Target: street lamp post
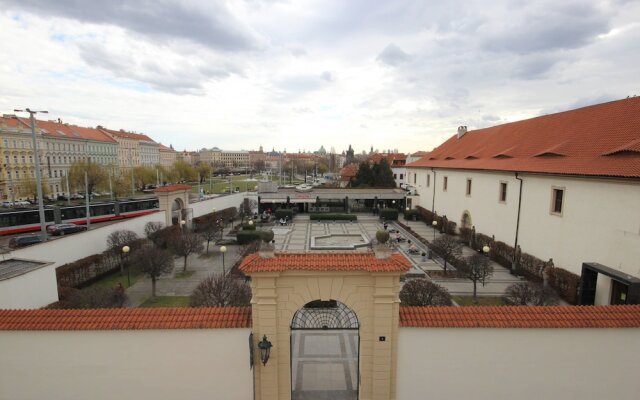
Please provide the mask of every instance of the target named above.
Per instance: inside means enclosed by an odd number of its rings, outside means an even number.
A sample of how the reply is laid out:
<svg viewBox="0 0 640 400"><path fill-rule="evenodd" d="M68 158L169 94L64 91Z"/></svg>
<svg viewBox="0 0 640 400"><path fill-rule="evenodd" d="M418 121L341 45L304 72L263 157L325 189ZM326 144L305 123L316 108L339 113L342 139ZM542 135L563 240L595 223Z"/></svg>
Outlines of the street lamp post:
<svg viewBox="0 0 640 400"><path fill-rule="evenodd" d="M225 263L225 254L227 250L226 246L221 246L220 248L220 252L222 255L222 260L223 276L226 276Z"/></svg>
<svg viewBox="0 0 640 400"><path fill-rule="evenodd" d="M186 224L186 221L185 220L181 220L180 222L180 226L183 233L184 233Z"/></svg>
<svg viewBox="0 0 640 400"><path fill-rule="evenodd" d="M407 206L405 209L405 220L409 221L408 220L408 213L410 210L409 206L408 208Z"/></svg>
<svg viewBox="0 0 640 400"><path fill-rule="evenodd" d="M122 252L121 263L123 263L123 259L127 256L130 250L130 247L125 245L124 247L123 245ZM130 267L131 266L127 265L127 287L129 287L131 286L130 279Z"/></svg>
<svg viewBox="0 0 640 400"><path fill-rule="evenodd" d="M488 245L484 245L486 246L483 246L482 250L484 254L488 256L488 255L490 251L490 247Z"/></svg>
<svg viewBox="0 0 640 400"><path fill-rule="evenodd" d="M48 111L41 110L39 111L33 111L28 108L24 110L15 109L14 112L26 112L30 114L30 121L32 136L32 143L35 161L36 177L36 185L38 200L39 216L42 240L45 240L47 235L46 230L46 223L45 219L43 198L42 181L40 166L39 154L37 145L35 129L35 119L34 115L38 113L48 113Z"/></svg>
<svg viewBox="0 0 640 400"><path fill-rule="evenodd" d="M436 228L438 224L437 220L433 220L432 223L433 229L434 235L433 233L434 240L435 242L436 230L438 228Z"/></svg>

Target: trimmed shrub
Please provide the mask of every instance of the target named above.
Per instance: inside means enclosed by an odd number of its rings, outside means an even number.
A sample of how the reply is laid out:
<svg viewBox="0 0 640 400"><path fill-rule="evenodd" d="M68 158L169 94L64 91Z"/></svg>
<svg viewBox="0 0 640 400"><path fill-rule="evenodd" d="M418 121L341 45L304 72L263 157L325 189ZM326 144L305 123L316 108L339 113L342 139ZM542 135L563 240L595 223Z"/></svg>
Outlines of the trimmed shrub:
<svg viewBox="0 0 640 400"><path fill-rule="evenodd" d="M214 222L214 220L221 219L226 222L230 219L234 218L237 214L237 209L234 207L230 207L220 210L219 210L214 213L213 212L206 214L193 218L192 222L194 231L199 232L200 230Z"/></svg>
<svg viewBox="0 0 640 400"><path fill-rule="evenodd" d="M293 219L293 210L291 209L279 209L275 211L275 215L276 219L280 219L285 218L290 221Z"/></svg>
<svg viewBox="0 0 640 400"><path fill-rule="evenodd" d="M266 243L270 243L273 240L274 236L274 232L271 230L265 230L267 231L262 231L260 232L261 236L261 240Z"/></svg>
<svg viewBox="0 0 640 400"><path fill-rule="evenodd" d="M323 214L317 213L315 214L310 214L310 220L344 220L353 221L357 220L357 215L353 214Z"/></svg>
<svg viewBox="0 0 640 400"><path fill-rule="evenodd" d="M255 224L251 224L245 223L243 224L242 225L242 230L245 231L254 231L256 230L256 226Z"/></svg>
<svg viewBox="0 0 640 400"><path fill-rule="evenodd" d="M408 211L405 210L404 214L404 218L407 220L421 220L421 214L419 210L415 209L411 209Z"/></svg>
<svg viewBox="0 0 640 400"><path fill-rule="evenodd" d="M385 243L389 240L390 236L389 232L384 230L378 230L376 233L376 238L379 243Z"/></svg>
<svg viewBox="0 0 640 400"><path fill-rule="evenodd" d="M446 289L432 282L425 279L409 279L403 286L399 296L402 306L451 306L452 304L451 296Z"/></svg>
<svg viewBox="0 0 640 400"><path fill-rule="evenodd" d="M236 236L237 238L238 244L242 245L250 243L256 241L260 240L262 236L261 231L252 231L250 230L244 231L245 230L238 232Z"/></svg>
<svg viewBox="0 0 640 400"><path fill-rule="evenodd" d="M380 210L380 217L387 221L396 221L398 218L398 210L391 208L385 208Z"/></svg>
<svg viewBox="0 0 640 400"><path fill-rule="evenodd" d="M574 305L578 303L578 290L580 283L580 276L561 268L554 267L547 268L548 284L558 292L561 298L569 303Z"/></svg>

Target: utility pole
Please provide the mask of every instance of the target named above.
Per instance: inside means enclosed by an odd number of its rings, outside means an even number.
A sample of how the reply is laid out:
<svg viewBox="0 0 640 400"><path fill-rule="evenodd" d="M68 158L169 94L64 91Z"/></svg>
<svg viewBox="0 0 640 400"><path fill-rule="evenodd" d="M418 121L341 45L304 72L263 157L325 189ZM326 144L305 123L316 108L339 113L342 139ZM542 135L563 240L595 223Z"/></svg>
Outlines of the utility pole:
<svg viewBox="0 0 640 400"><path fill-rule="evenodd" d="M88 186L88 174L86 170L85 170L84 174L85 186L85 198L86 216L87 220L86 221L86 225L88 231L90 228L90 194Z"/></svg>
<svg viewBox="0 0 640 400"><path fill-rule="evenodd" d="M66 181L67 203L69 206L70 204L70 195L69 182L68 175L69 171L67 170L65 174Z"/></svg>
<svg viewBox="0 0 640 400"><path fill-rule="evenodd" d="M37 144L35 130L35 119L34 115L38 113L48 113L48 111L40 110L42 111L33 111L28 108L24 110L15 109L14 112L28 112L30 115L30 122L32 134L32 142L34 154L36 174L36 184L38 200L39 216L42 240L46 240L47 235L46 230L46 223L45 219L43 198L42 181L40 166L39 154Z"/></svg>
<svg viewBox="0 0 640 400"><path fill-rule="evenodd" d="M113 169L109 168L109 176L108 174L109 182L109 187L110 197L113 202L114 199L114 195L112 185L112 170Z"/></svg>
<svg viewBox="0 0 640 400"><path fill-rule="evenodd" d="M133 164L132 153L132 149L129 149L130 158L131 176L131 193L132 193L131 197L134 198L135 196L135 186L134 179Z"/></svg>

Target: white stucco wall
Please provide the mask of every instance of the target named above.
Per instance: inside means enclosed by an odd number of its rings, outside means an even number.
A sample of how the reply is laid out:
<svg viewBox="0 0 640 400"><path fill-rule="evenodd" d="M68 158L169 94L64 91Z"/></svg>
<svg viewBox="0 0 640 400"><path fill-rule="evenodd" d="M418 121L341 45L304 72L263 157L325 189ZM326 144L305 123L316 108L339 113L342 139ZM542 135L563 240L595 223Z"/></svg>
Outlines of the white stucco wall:
<svg viewBox="0 0 640 400"><path fill-rule="evenodd" d="M246 196L257 201L257 196L255 193L249 194L242 192L217 197L199 202L190 203L189 207L193 208L193 216L196 217L212 212L213 208L220 210L231 207L237 208L242 202Z"/></svg>
<svg viewBox="0 0 640 400"><path fill-rule="evenodd" d="M253 398L252 372L249 368L248 329L209 329L201 330L79 331L0 332L0 400L48 399L52 400L121 399L187 400L191 399L248 400Z"/></svg>
<svg viewBox="0 0 640 400"><path fill-rule="evenodd" d="M519 174L523 181L521 217L518 242L523 250L543 260L553 259L555 264L580 275L582 262L597 262L640 278L640 182L611 179L580 178L548 175ZM492 235L510 245L514 246L517 216L519 183L513 173L507 173L437 169L435 185L431 169L410 169L410 174L417 173L416 184L419 201L413 203L432 210L433 191L435 186L435 211L460 225L462 215L465 210L469 211L477 232ZM553 187L565 188L562 217L550 212L552 191ZM501 181L508 184L506 203L499 202L499 190ZM472 196L466 196L466 178L472 178ZM443 191L443 176L448 176L448 191ZM430 187L426 186L427 174L431 175Z"/></svg>
<svg viewBox="0 0 640 400"><path fill-rule="evenodd" d="M0 281L0 309L23 309L38 308L44 305L57 301L58 297L55 270L48 266L46 266L31 272L8 279Z"/></svg>
<svg viewBox="0 0 640 400"><path fill-rule="evenodd" d="M519 329L401 328L399 334L397 383L397 400L410 400L428 398L444 400L449 399L533 400L544 399L626 399L637 398L640 388L638 373L637 354L640 350L640 329Z"/></svg>

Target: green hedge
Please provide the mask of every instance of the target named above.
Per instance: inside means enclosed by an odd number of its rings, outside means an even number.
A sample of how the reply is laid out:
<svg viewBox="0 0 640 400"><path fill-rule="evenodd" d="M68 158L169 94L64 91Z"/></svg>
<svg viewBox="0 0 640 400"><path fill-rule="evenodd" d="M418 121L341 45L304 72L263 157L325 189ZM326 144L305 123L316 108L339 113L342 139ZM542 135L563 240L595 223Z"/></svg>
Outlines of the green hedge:
<svg viewBox="0 0 640 400"><path fill-rule="evenodd" d="M257 241L261 239L261 231L249 230L244 230L237 233L237 241L239 245L242 245Z"/></svg>
<svg viewBox="0 0 640 400"><path fill-rule="evenodd" d="M415 209L410 209L412 210L406 211L404 213L404 218L407 220L414 220L414 216L415 218L415 220L420 220L420 213L419 211Z"/></svg>
<svg viewBox="0 0 640 400"><path fill-rule="evenodd" d="M242 230L245 231L254 231L256 230L256 226L255 224L251 224L245 223L243 224L242 225Z"/></svg>
<svg viewBox="0 0 640 400"><path fill-rule="evenodd" d="M398 218L398 211L395 209L390 208L387 208L380 210L380 217L388 221L393 220L397 220Z"/></svg>
<svg viewBox="0 0 640 400"><path fill-rule="evenodd" d="M289 209L279 209L275 211L275 215L276 219L287 218L290 222L293 218L293 210Z"/></svg>
<svg viewBox="0 0 640 400"><path fill-rule="evenodd" d="M310 214L310 220L344 220L353 221L357 220L357 215L353 214L331 214L317 213L315 214Z"/></svg>

